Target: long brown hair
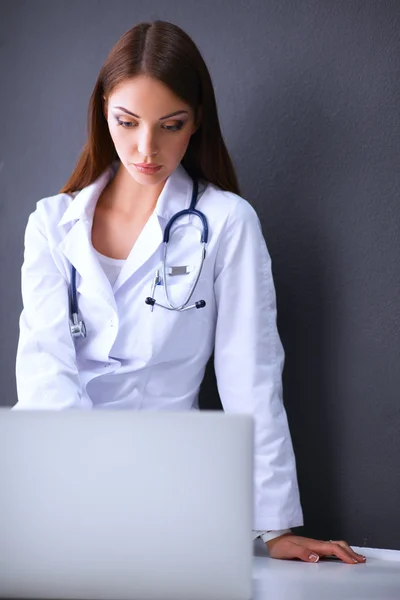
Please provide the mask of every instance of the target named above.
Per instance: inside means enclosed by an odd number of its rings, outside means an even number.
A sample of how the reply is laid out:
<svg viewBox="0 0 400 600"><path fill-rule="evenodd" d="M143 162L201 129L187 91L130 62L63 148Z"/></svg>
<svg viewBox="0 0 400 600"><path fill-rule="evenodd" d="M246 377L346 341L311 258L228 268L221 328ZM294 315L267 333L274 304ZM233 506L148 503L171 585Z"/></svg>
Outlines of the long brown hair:
<svg viewBox="0 0 400 600"><path fill-rule="evenodd" d="M224 190L240 194L237 178L232 162L222 136L218 116L214 90L208 69L195 43L182 29L171 23L157 20L151 23L140 23L125 33L114 46L101 69L90 99L88 114L88 138L72 174L60 192L70 193L79 190L93 182L118 157L108 129L108 125L103 110L103 96L107 97L118 84L127 79L140 75L147 75L160 81L193 109L196 121L201 107L200 126L190 139L187 150L181 162L185 169L192 178L202 179L215 185Z"/></svg>

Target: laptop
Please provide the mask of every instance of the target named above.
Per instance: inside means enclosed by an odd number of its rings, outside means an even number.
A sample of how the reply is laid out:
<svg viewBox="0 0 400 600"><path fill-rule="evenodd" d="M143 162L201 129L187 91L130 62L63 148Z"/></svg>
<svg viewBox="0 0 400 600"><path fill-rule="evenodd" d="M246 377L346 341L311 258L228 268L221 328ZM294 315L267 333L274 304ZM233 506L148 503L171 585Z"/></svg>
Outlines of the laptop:
<svg viewBox="0 0 400 600"><path fill-rule="evenodd" d="M226 414L218 411L159 412L139 411L12 411L0 408L0 597L23 598L101 600L250 600L252 594L253 458L253 418L249 415Z"/></svg>

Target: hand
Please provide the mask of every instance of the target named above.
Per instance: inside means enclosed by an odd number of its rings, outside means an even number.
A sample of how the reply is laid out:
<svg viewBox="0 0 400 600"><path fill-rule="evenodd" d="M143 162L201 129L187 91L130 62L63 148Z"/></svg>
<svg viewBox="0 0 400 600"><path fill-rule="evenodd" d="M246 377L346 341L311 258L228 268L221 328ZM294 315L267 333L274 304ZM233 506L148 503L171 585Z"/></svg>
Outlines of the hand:
<svg viewBox="0 0 400 600"><path fill-rule="evenodd" d="M350 564L365 563L366 559L365 557L354 552L345 541L333 541L327 542L289 534L285 534L266 542L270 557L278 559L299 559L306 562L318 562L320 557L334 555L346 563Z"/></svg>

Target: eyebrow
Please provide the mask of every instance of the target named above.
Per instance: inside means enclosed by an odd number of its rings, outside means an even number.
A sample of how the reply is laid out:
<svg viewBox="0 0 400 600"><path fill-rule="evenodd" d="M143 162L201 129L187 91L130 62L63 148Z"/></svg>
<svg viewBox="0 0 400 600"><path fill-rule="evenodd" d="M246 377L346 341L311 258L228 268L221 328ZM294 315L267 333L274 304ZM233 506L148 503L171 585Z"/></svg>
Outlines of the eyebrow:
<svg viewBox="0 0 400 600"><path fill-rule="evenodd" d="M188 114L188 111L184 110L179 110L159 118L160 121L163 120L176 116L180 114L184 114L184 113ZM114 108L118 109L136 118L140 119L141 117L132 112L125 108L120 106L115 106Z"/></svg>

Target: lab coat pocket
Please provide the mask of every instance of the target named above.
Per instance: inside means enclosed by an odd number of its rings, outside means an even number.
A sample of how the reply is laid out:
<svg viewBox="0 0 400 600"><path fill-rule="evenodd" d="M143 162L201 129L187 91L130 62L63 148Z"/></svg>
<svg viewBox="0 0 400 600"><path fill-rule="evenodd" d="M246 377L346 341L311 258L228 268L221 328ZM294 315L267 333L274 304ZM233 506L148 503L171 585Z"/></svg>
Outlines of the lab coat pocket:
<svg viewBox="0 0 400 600"><path fill-rule="evenodd" d="M175 360L198 356L203 349L207 332L211 325L210 314L207 305L203 308L191 308L184 311L170 310L156 304L153 309L149 308L148 320L150 324L153 352L165 356L165 360ZM173 306L181 306L186 300L192 286L193 282L181 279L179 284L177 278L173 284L168 284L168 293L170 301ZM204 290L200 279L187 306L189 306L204 298ZM163 285L157 285L155 292L155 300L161 305L168 306ZM190 275L182 275L183 279Z"/></svg>
<svg viewBox="0 0 400 600"><path fill-rule="evenodd" d="M166 295L167 291L170 303L175 307L182 306L187 300L190 294L192 293L188 306L197 301L199 292L199 281L197 284L193 292L193 287L196 280L197 273L193 270L187 273L183 273L173 274L166 272L166 281L164 281L164 274L161 275L161 282L159 286L157 286L157 295L161 300L155 299L158 301L168 306ZM181 267L173 267L173 269L177 269Z"/></svg>

